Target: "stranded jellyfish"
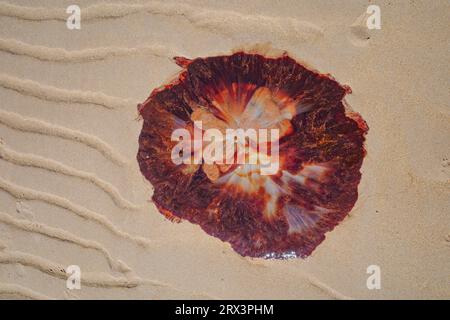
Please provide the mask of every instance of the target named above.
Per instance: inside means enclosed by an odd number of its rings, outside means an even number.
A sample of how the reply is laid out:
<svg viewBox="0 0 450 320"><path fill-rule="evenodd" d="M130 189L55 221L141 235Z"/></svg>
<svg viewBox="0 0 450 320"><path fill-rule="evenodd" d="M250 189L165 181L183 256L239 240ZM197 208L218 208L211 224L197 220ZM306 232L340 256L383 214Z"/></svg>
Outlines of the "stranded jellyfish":
<svg viewBox="0 0 450 320"><path fill-rule="evenodd" d="M347 109L343 98L351 89L340 84L330 76L314 71L285 54L275 57L268 57L258 53L238 52L234 54L192 59L176 57L175 61L182 69L176 79L153 91L148 99L137 108L143 120L137 159L142 173L154 188L152 199L160 212L172 221L186 220L198 225L207 233L231 244L232 248L243 256L270 258L307 257L325 238L325 234L333 229L351 210L358 197L357 189L361 176L360 170L365 153L364 142L368 126L358 114ZM215 161L205 161L204 153L213 142L216 146L223 142L225 147L214 149ZM267 136L255 142L248 129ZM262 174L261 167L269 162L275 170ZM242 137L226 135L230 129L241 130ZM213 132L214 139L204 139L207 131ZM180 130L191 134L175 137ZM266 142L264 149L261 141Z"/></svg>

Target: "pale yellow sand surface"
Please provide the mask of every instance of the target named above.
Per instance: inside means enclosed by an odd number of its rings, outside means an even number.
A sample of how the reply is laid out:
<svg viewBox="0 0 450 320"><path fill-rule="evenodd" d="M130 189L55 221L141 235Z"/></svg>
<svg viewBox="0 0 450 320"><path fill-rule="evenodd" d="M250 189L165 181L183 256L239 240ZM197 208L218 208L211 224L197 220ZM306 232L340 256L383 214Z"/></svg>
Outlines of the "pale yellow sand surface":
<svg viewBox="0 0 450 320"><path fill-rule="evenodd" d="M256 1L131 1L117 2L41 0L5 0L0 8L0 298L53 299L172 299L176 298L350 299L450 298L450 153L449 38L450 5L448 1ZM176 54L192 58L224 53L248 44L266 42L288 52L321 72L330 73L341 83L351 86L353 93L346 98L351 107L363 116L370 128L366 144L368 153L363 165L358 201L349 215L308 258L282 261L242 258L229 245L204 233L199 227L186 222L175 224L165 219L149 200L153 189L141 175L135 158L142 124L137 118L136 104L146 99L152 90L180 70L170 59ZM66 6L76 4L82 8L81 31L66 28ZM375 3L381 8L381 29L370 30L365 26L367 6ZM79 265L82 272L81 290L69 290L66 285L68 265ZM372 265L380 266L381 289L367 289L367 268Z"/></svg>

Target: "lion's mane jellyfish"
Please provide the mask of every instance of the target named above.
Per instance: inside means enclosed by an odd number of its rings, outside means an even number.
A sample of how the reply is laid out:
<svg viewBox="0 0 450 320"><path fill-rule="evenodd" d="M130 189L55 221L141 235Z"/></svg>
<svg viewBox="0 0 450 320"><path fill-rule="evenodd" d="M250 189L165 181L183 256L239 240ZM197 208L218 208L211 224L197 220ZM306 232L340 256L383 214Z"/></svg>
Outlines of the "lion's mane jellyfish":
<svg viewBox="0 0 450 320"><path fill-rule="evenodd" d="M153 91L148 99L137 108L144 121L140 136L137 158L142 174L154 186L153 201L161 213L173 221L187 220L198 225L207 233L229 243L235 251L244 256L270 258L307 257L325 239L325 235L344 219L356 202L361 175L360 170L365 153L364 142L368 127L358 114L346 109L343 97L351 91L349 87L341 85L330 76L316 72L284 54L274 57L240 51L234 54L192 59L176 57L175 61L182 69L176 79ZM223 133L230 128L279 129L278 142L277 172L263 176L257 167L261 164L220 162L214 163L187 161L178 164L173 161L172 152L179 141L173 141L172 135L175 129L183 128L191 132L197 130L195 121L201 121L203 126L199 132L214 128ZM201 146L205 147L206 141L197 142L194 137L184 143L193 145L191 153L181 155L190 161ZM260 148L252 149L246 144L246 158L253 152L260 153Z"/></svg>

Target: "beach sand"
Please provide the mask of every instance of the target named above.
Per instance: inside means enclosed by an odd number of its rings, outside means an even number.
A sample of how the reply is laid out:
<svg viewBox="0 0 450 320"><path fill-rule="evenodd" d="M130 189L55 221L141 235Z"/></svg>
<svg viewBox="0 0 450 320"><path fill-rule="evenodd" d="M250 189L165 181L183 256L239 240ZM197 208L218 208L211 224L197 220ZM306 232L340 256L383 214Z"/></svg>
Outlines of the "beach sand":
<svg viewBox="0 0 450 320"><path fill-rule="evenodd" d="M109 5L104 2L76 0L82 10L80 31L66 28L66 8L75 1L46 0L36 1L15 0L0 4L0 298L63 299L204 299L407 299L450 298L450 163L449 29L450 7L448 1L270 1L254 0L159 2L131 1ZM187 222L173 223L163 217L151 202L152 186L142 177L135 159L142 122L137 118L137 103L144 101L152 91L180 70L171 59L175 54L191 58L227 53L244 45L267 42L350 86L354 92L345 98L353 109L362 115L369 125L358 201L348 217L336 227L307 259L269 260L242 258L229 245L204 233L200 228ZM69 290L66 285L66 272L69 265L79 265L82 274L81 290ZM366 7L375 3L381 8L381 29L366 29ZM368 267L379 266L382 287L368 290Z"/></svg>

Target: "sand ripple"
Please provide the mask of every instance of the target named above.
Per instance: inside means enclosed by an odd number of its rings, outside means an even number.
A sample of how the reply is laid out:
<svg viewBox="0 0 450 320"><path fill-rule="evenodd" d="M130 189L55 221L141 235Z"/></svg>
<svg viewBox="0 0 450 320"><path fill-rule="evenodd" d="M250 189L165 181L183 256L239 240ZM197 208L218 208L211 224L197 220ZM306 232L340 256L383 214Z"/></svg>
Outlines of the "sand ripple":
<svg viewBox="0 0 450 320"><path fill-rule="evenodd" d="M79 178L92 183L107 193L118 207L126 209L132 209L136 210L140 206L135 205L122 197L118 190L111 184L99 178L93 173L82 171L68 166L53 160L36 155L17 152L9 148L0 140L0 158L17 165L39 168L65 175Z"/></svg>
<svg viewBox="0 0 450 320"><path fill-rule="evenodd" d="M0 283L0 294L7 295L14 295L34 300L51 300L54 298L50 298L50 297L43 294L17 284L7 283Z"/></svg>
<svg viewBox="0 0 450 320"><path fill-rule="evenodd" d="M255 36L265 36L269 34L278 39L297 41L311 40L322 36L323 32L321 28L309 22L289 17L279 17L254 14L245 14L229 10L217 10L207 9L186 4L175 4L155 1L147 4L107 3L100 3L82 9L81 14L84 21L124 17L133 14L144 12L157 15L176 16L186 19L193 25L199 28L207 29L230 37L240 34L251 34ZM40 21L47 20L67 20L67 15L64 8L26 7L0 2L0 15L26 20Z"/></svg>
<svg viewBox="0 0 450 320"><path fill-rule="evenodd" d="M6 126L19 131L28 132L51 136L58 137L63 139L70 140L83 144L96 150L115 163L123 167L128 161L115 150L101 139L90 134L70 129L65 127L59 126L36 119L24 117L18 114L4 111L0 111L0 123Z"/></svg>
<svg viewBox="0 0 450 320"><path fill-rule="evenodd" d="M118 109L132 106L136 106L139 102L110 96L100 92L95 92L75 90L70 90L53 87L54 86L43 85L38 82L26 79L22 79L5 74L0 74L0 86L16 91L23 94L35 97L42 100L70 103L92 104L104 107L108 109Z"/></svg>
<svg viewBox="0 0 450 320"><path fill-rule="evenodd" d="M136 243L137 244L145 247L153 245L152 241L146 238L141 237L128 234L120 229L107 218L105 216L79 205L75 204L66 198L51 194L20 186L0 178L0 188L17 199L32 200L38 200L68 210L85 219L93 221L101 225L116 235Z"/></svg>
<svg viewBox="0 0 450 320"><path fill-rule="evenodd" d="M158 57L171 58L180 55L177 51L158 44L152 45L127 48L123 47L111 47L89 48L70 51L63 48L53 48L25 43L14 39L0 39L0 50L6 52L18 55L22 55L44 61L57 62L91 62L106 59L112 57L130 56L137 55L149 55Z"/></svg>

